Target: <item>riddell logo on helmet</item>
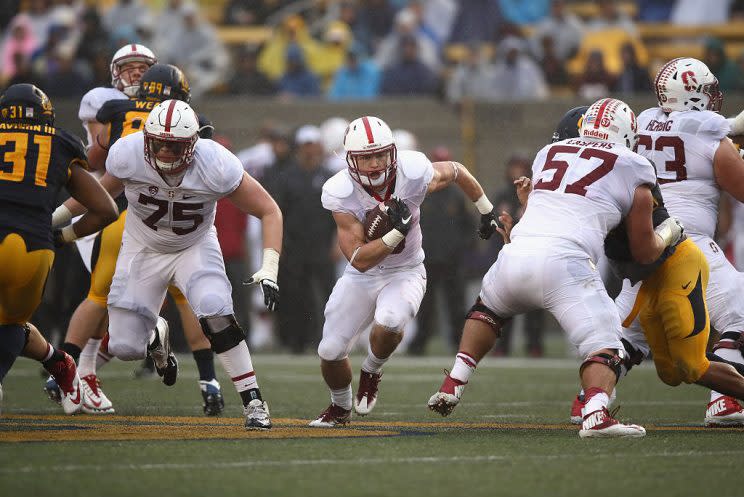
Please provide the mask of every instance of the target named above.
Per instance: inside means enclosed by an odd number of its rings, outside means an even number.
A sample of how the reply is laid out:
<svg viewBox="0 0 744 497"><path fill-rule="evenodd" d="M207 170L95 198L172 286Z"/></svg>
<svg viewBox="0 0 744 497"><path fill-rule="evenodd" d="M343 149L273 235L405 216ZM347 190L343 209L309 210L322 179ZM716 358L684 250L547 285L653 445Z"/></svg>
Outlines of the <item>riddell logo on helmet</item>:
<svg viewBox="0 0 744 497"><path fill-rule="evenodd" d="M587 129L583 130L582 136L587 137L591 137L603 139L608 139L609 137L608 133L607 133L603 131L592 129Z"/></svg>

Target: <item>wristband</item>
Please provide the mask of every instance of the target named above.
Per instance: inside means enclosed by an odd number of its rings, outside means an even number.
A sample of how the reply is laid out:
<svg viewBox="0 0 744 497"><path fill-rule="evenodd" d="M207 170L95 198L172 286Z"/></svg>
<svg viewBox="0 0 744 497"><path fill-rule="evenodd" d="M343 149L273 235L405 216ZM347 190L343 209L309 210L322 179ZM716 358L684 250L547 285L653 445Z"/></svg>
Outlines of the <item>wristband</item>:
<svg viewBox="0 0 744 497"><path fill-rule="evenodd" d="M485 193L480 197L474 203L480 214L484 215L490 213L494 208L492 203L488 199Z"/></svg>
<svg viewBox="0 0 744 497"><path fill-rule="evenodd" d="M405 239L405 235L396 229L393 229L381 237L382 242L389 248L392 249L396 248L399 243L404 239Z"/></svg>
<svg viewBox="0 0 744 497"><path fill-rule="evenodd" d="M261 272L266 272L275 283L278 279L278 268L280 255L275 249L271 248L265 248L263 251L263 261L262 263Z"/></svg>
<svg viewBox="0 0 744 497"><path fill-rule="evenodd" d="M71 242L79 238L78 237L75 232L72 225L68 225L61 229L60 231L62 239L67 243Z"/></svg>
<svg viewBox="0 0 744 497"><path fill-rule="evenodd" d="M52 215L52 227L55 228L68 222L72 219L72 214L70 210L63 204L62 204L56 208Z"/></svg>

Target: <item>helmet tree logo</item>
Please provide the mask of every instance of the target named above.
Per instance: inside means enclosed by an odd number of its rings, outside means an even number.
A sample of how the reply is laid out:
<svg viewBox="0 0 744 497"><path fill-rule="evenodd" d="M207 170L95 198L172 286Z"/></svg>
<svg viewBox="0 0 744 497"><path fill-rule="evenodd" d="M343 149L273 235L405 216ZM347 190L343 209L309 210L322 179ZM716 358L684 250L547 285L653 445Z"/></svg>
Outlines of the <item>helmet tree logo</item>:
<svg viewBox="0 0 744 497"><path fill-rule="evenodd" d="M693 71L686 71L681 74L681 78L683 82L685 91L695 91L698 85L695 75Z"/></svg>

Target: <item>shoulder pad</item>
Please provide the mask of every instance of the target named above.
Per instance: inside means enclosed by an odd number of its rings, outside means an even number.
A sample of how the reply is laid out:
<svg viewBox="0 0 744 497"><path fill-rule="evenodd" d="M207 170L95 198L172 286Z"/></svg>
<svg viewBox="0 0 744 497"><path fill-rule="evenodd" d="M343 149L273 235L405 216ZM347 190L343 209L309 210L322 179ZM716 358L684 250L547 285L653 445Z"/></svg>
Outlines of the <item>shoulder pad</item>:
<svg viewBox="0 0 744 497"><path fill-rule="evenodd" d="M730 133L730 123L725 117L715 112L709 111L701 111L704 113L701 118L700 132L706 133L711 135L715 138L721 139Z"/></svg>
<svg viewBox="0 0 744 497"><path fill-rule="evenodd" d="M129 98L117 89L108 87L97 87L88 91L81 100L78 113L78 117L85 122L95 118L97 112L105 102L113 100L125 100Z"/></svg>
<svg viewBox="0 0 744 497"><path fill-rule="evenodd" d="M81 139L75 135L72 134L61 128L56 128L56 135L66 148L70 150L74 158L83 160L87 162L87 157L83 143Z"/></svg>
<svg viewBox="0 0 744 497"><path fill-rule="evenodd" d="M116 115L133 107L132 101L128 100L109 100L102 105L96 115L96 120L101 123L108 123L112 121Z"/></svg>
<svg viewBox="0 0 744 497"><path fill-rule="evenodd" d="M419 179L424 175L430 162L428 158L421 152L408 150L398 152L398 167L407 179Z"/></svg>
<svg viewBox="0 0 744 497"><path fill-rule="evenodd" d="M340 171L326 181L323 186L322 190L329 195L339 198L347 198L353 193L354 189L353 181L349 175L348 170L345 169Z"/></svg>

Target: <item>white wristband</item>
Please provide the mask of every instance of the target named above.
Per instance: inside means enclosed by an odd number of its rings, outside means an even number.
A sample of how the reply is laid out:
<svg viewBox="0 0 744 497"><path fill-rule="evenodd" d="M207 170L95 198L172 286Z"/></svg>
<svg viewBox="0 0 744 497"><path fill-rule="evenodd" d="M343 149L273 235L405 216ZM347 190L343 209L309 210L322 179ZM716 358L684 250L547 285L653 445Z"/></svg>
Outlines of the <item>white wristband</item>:
<svg viewBox="0 0 744 497"><path fill-rule="evenodd" d="M405 239L405 235L396 229L393 229L381 237L382 242L389 248L392 249L396 248L399 243L404 239Z"/></svg>
<svg viewBox="0 0 744 497"><path fill-rule="evenodd" d="M262 264L261 271L269 274L272 281L277 282L278 278L278 268L280 255L275 249L271 248L265 248L263 251L263 260Z"/></svg>
<svg viewBox="0 0 744 497"><path fill-rule="evenodd" d="M71 242L79 238L78 237L75 232L72 225L68 225L61 229L61 236L63 240L67 243Z"/></svg>
<svg viewBox="0 0 744 497"><path fill-rule="evenodd" d="M72 214L70 210L63 204L56 208L52 215L52 227L55 228L68 222L72 219Z"/></svg>
<svg viewBox="0 0 744 497"><path fill-rule="evenodd" d="M493 204L490 202L485 193L481 197L474 202L474 203L480 214L486 214L490 213L493 209Z"/></svg>

